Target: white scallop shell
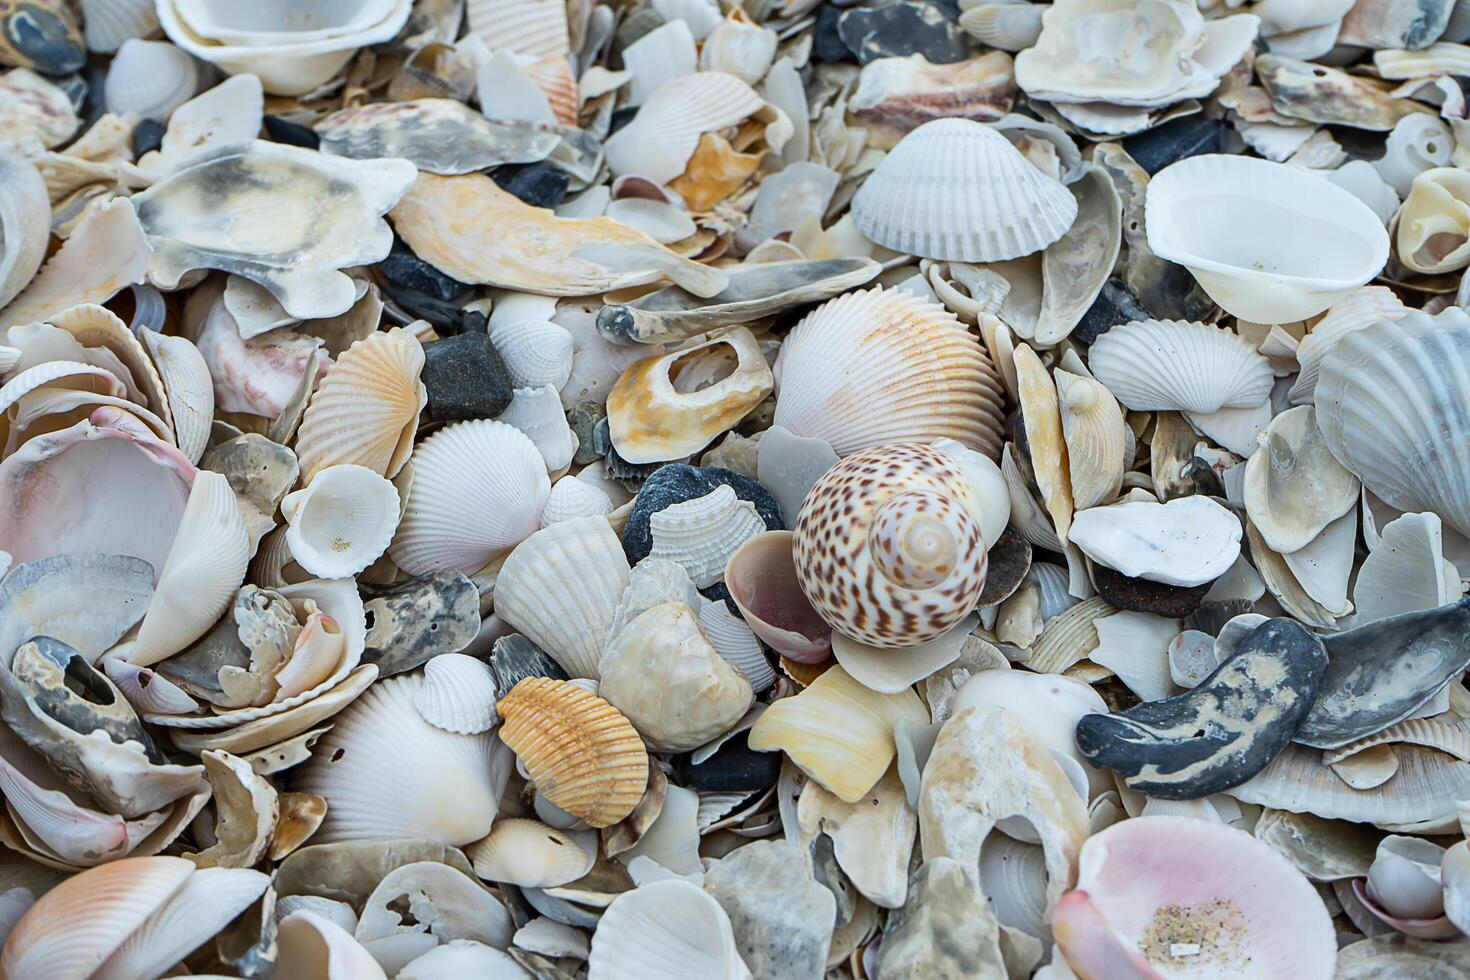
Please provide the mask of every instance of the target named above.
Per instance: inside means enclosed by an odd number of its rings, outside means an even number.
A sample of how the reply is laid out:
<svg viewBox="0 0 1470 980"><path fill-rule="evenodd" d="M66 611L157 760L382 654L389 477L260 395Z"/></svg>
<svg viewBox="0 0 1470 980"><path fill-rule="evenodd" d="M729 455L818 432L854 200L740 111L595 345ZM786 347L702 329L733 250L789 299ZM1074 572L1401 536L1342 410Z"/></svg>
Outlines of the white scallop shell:
<svg viewBox="0 0 1470 980"><path fill-rule="evenodd" d="M548 320L517 320L498 323L490 332L491 342L500 356L510 377L513 388L538 388L547 384L560 391L570 377L573 355L573 337L565 328Z"/></svg>
<svg viewBox="0 0 1470 980"><path fill-rule="evenodd" d="M476 874L487 881L536 888L557 887L582 878L591 868L597 852L584 850L570 834L531 819L511 818L497 821L489 835L466 849L466 855L472 863Z"/></svg>
<svg viewBox="0 0 1470 980"><path fill-rule="evenodd" d="M1269 395L1274 380L1268 360L1249 343L1229 329L1196 322L1146 319L1114 327L1097 339L1089 352L1089 366L1097 380L1103 383L1124 406L1133 411L1185 411L1206 414L1225 408L1246 408L1261 405Z"/></svg>
<svg viewBox="0 0 1470 980"><path fill-rule="evenodd" d="M30 282L42 263L50 236L51 211L46 186L35 166L23 157L0 153L0 310Z"/></svg>
<svg viewBox="0 0 1470 980"><path fill-rule="evenodd" d="M508 759L496 756L496 737L488 732L468 735L449 733L425 721L414 703L426 680L413 672L377 683L334 718L334 728L321 739L311 760L297 770L296 788L323 796L328 802L327 816L312 841L316 843L414 836L456 846L480 839L490 830L508 771ZM384 782L385 773L394 773L391 790Z"/></svg>
<svg viewBox="0 0 1470 980"><path fill-rule="evenodd" d="M1077 216L1077 202L1064 186L1038 170L999 132L971 120L948 118L929 122L907 134L864 182L853 201L853 212L862 235L885 248L933 259L972 262L992 262L1033 254L1062 237Z"/></svg>
<svg viewBox="0 0 1470 980"><path fill-rule="evenodd" d="M286 539L296 563L316 577L343 578L355 575L373 563L388 547L398 523L400 500L394 485L373 470L354 464L341 464L320 469L303 489L287 495L281 502L281 512L288 525Z"/></svg>
<svg viewBox="0 0 1470 980"><path fill-rule="evenodd" d="M701 888L680 878L650 882L618 896L603 914L593 935L589 960L589 980L622 980L636 976L640 980L682 980L691 976L705 980L749 980L751 974L738 951L729 918L717 902Z"/></svg>
<svg viewBox="0 0 1470 980"><path fill-rule="evenodd" d="M118 51L120 46L129 39L146 37L159 30L155 0L80 0L83 14L84 40L89 51L105 53Z"/></svg>
<svg viewBox="0 0 1470 980"><path fill-rule="evenodd" d="M468 31L483 41L490 51L503 50L539 58L550 55L566 56L573 53L570 49L567 8L558 0L467 0L465 5Z"/></svg>
<svg viewBox="0 0 1470 980"><path fill-rule="evenodd" d="M742 618L731 613L724 601L707 601L700 606L697 614L701 630L719 655L737 669L758 693L770 687L778 678L760 642Z"/></svg>
<svg viewBox="0 0 1470 980"><path fill-rule="evenodd" d="M607 515L614 510L611 500L602 489L590 482L568 475L561 478L552 486L541 515L541 524L545 526L580 517Z"/></svg>
<svg viewBox="0 0 1470 980"><path fill-rule="evenodd" d="M707 495L671 505L653 514L650 519L652 545L649 557L671 561L685 569L697 588L706 588L722 580L729 557L749 538L767 530L753 503L739 499L731 486L721 485Z"/></svg>
<svg viewBox="0 0 1470 980"><path fill-rule="evenodd" d="M577 449L577 439L571 429L555 386L547 384L537 388L514 388L511 403L498 415L498 420L519 430L533 443L543 459L547 470L554 473L565 470L570 464Z"/></svg>
<svg viewBox="0 0 1470 980"><path fill-rule="evenodd" d="M1315 394L1317 422L1332 453L1380 499L1403 511L1431 510L1463 534L1470 534L1470 421L1462 410L1470 396L1467 366L1470 362L1470 315L1453 306L1435 317L1414 310L1398 321L1381 321L1341 338L1323 359Z"/></svg>
<svg viewBox="0 0 1470 980"><path fill-rule="evenodd" d="M1389 255L1388 235L1377 215L1351 193L1303 168L1235 155L1204 154L1167 166L1152 178L1146 190L1145 221L1149 248L1159 257L1186 266L1211 298L1233 315L1257 323L1289 323L1318 314L1372 279L1383 267Z"/></svg>
<svg viewBox="0 0 1470 980"><path fill-rule="evenodd" d="M655 90L640 107L634 120L609 137L604 146L609 167L614 175L637 174L663 185L681 175L697 147L701 134L737 124L763 108L765 104L750 86L734 76L720 72L700 72L668 81Z"/></svg>
<svg viewBox="0 0 1470 980"><path fill-rule="evenodd" d="M1018 52L1035 44L1042 30L1042 16L1049 8L1045 5L1022 2L1016 3L980 3L964 11L959 18L959 26L986 46L1006 51Z"/></svg>
<svg viewBox="0 0 1470 980"><path fill-rule="evenodd" d="M414 695L414 703L420 714L430 724L449 732L467 735L488 731L498 722L495 708L497 694L494 676L484 663L472 657L457 653L447 653L433 657L425 664L423 684Z"/></svg>
<svg viewBox="0 0 1470 980"><path fill-rule="evenodd" d="M498 421L474 420L448 425L418 445L411 460L413 478L398 531L389 551L397 565L414 576L452 569L471 575L534 532L551 487L544 460L532 441L514 427Z"/></svg>
<svg viewBox="0 0 1470 980"><path fill-rule="evenodd" d="M193 462L197 462L208 445L214 414L214 389L208 365L196 346L184 338L166 335L143 327L138 332L139 339L147 351L161 379L168 402L176 445Z"/></svg>
<svg viewBox="0 0 1470 980"><path fill-rule="evenodd" d="M104 85L104 94L107 111L118 115L133 114L145 119L166 121L173 111L196 94L199 83L199 65L190 54L167 42L130 39L122 43L109 67Z"/></svg>
<svg viewBox="0 0 1470 980"><path fill-rule="evenodd" d="M1368 286L1356 291L1332 306L1299 343L1295 352L1300 371L1287 396L1292 404L1311 404L1317 383L1321 362L1333 345L1345 335L1368 326L1380 320L1398 320L1408 311L1393 291L1384 286Z"/></svg>

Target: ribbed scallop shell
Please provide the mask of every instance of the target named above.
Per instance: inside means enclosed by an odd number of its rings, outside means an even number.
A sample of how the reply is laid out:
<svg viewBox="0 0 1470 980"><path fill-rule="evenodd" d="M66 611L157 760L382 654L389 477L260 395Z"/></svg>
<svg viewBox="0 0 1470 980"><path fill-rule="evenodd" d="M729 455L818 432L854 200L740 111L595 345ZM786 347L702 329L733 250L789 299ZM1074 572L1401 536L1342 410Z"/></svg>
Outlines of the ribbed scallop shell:
<svg viewBox="0 0 1470 980"><path fill-rule="evenodd" d="M569 331L554 322L542 320L516 320L500 323L491 332L491 341L504 364L514 388L537 388L550 384L559 391L570 377L573 355L573 338Z"/></svg>
<svg viewBox="0 0 1470 980"><path fill-rule="evenodd" d="M124 942L92 976L92 980L133 980L140 977L156 977L184 958L197 947L209 941L264 893L271 879L259 871L235 867L201 867L188 878L180 889Z"/></svg>
<svg viewBox="0 0 1470 980"><path fill-rule="evenodd" d="M214 415L214 389L208 365L196 346L184 338L165 335L144 327L137 332L139 339L147 351L162 382L178 448L193 462L197 462L207 448Z"/></svg>
<svg viewBox="0 0 1470 980"><path fill-rule="evenodd" d="M751 973L739 954L729 918L717 901L701 888L685 880L659 880L619 895L604 913L593 935L589 960L589 980L681 980L698 976L702 980L749 980Z"/></svg>
<svg viewBox="0 0 1470 980"><path fill-rule="evenodd" d="M607 827L630 815L642 797L648 778L648 757L642 741L630 722L606 701L570 682L529 676L502 697L497 707L503 721L498 735L514 751L542 797L595 827Z"/></svg>
<svg viewBox="0 0 1470 980"><path fill-rule="evenodd" d="M194 96L199 84L199 65L191 55L168 42L130 39L121 44L107 71L104 92L107 110L118 115L133 114L146 119L165 121L175 109Z"/></svg>
<svg viewBox="0 0 1470 980"><path fill-rule="evenodd" d="M1463 534L1470 534L1470 422L1464 407L1470 400L1470 315L1453 306L1434 318L1415 310L1397 322L1381 321L1344 337L1333 346L1322 363L1315 393L1317 423L1333 455L1381 500L1405 511L1432 510Z"/></svg>
<svg viewBox="0 0 1470 980"><path fill-rule="evenodd" d="M610 513L614 508L610 499L604 491L590 482L571 476L563 476L552 487L541 515L541 524L545 526L581 517L602 516Z"/></svg>
<svg viewBox="0 0 1470 980"><path fill-rule="evenodd" d="M598 677L597 665L622 594L629 581L630 570L622 545L604 517L585 517L561 522L539 530L517 546L503 564L495 586L495 611L502 620L512 625L560 664L573 677Z"/></svg>
<svg viewBox="0 0 1470 980"><path fill-rule="evenodd" d="M758 693L775 684L776 674L760 642L743 619L731 613L723 601L714 601L702 605L697 614L701 630L719 655L737 669Z"/></svg>
<svg viewBox="0 0 1470 980"><path fill-rule="evenodd" d="M65 379L68 387L80 389L84 384L87 390L117 398L125 398L126 390L122 382L111 372L103 368L75 361L49 361L26 369L16 374L0 388L0 412L7 411L24 396L54 382Z"/></svg>
<svg viewBox="0 0 1470 980"><path fill-rule="evenodd" d="M489 667L473 657L457 653L447 653L431 658L424 667L424 682L415 695L414 702L421 716L432 725L446 731L461 734L473 734L490 730L496 723L496 683Z"/></svg>
<svg viewBox="0 0 1470 980"><path fill-rule="evenodd" d="M999 132L968 119L940 119L918 127L901 140L865 181L852 202L859 230L871 241L897 251L945 261L992 262L1034 254L1063 236L1077 216L1077 201L1063 185L1039 171Z"/></svg>
<svg viewBox="0 0 1470 980"><path fill-rule="evenodd" d="M732 487L723 484L707 495L671 505L653 514L650 519L652 547L648 557L672 561L685 569L697 588L705 588L721 580L729 558L747 539L765 531L765 524L752 503L738 499Z"/></svg>
<svg viewBox="0 0 1470 980"><path fill-rule="evenodd" d="M0 153L0 242L0 308L4 308L30 281L41 265L50 237L51 210L46 186L35 166L23 157Z"/></svg>
<svg viewBox="0 0 1470 980"><path fill-rule="evenodd" d="M416 576L450 569L472 574L534 532L551 486L544 461L533 442L517 429L500 421L474 420L448 425L418 445L412 457L413 477L405 508L390 554L401 569Z"/></svg>
<svg viewBox="0 0 1470 980"><path fill-rule="evenodd" d="M702 134L734 126L761 109L765 104L751 87L734 76L720 72L706 71L683 76L661 85L643 103L633 121L609 137L605 145L608 165L614 175L635 174L664 185L681 175L697 147Z"/></svg>
<svg viewBox="0 0 1470 980"><path fill-rule="evenodd" d="M127 39L145 37L158 30L159 26L154 0L81 0L85 44L90 51L104 53L117 51Z"/></svg>
<svg viewBox="0 0 1470 980"><path fill-rule="evenodd" d="M1114 327L1096 340L1089 352L1089 366L1096 379L1104 384L1123 405L1134 411L1187 411L1206 415L1224 408L1258 407L1269 395L1274 380L1268 360L1249 343L1229 329L1196 322L1168 320L1145 320Z"/></svg>
<svg viewBox="0 0 1470 980"><path fill-rule="evenodd" d="M321 469L303 489L287 495L281 503L282 514L288 522L286 541L297 564L315 576L331 579L354 576L378 559L391 543L399 518L400 497L393 484L373 470L354 464L340 464Z"/></svg>
<svg viewBox="0 0 1470 980"><path fill-rule="evenodd" d="M1066 446L1073 502L1076 509L1083 509L1112 500L1120 490L1125 470L1126 425L1119 405L1107 388L1098 381L1058 369L1054 373Z"/></svg>
<svg viewBox="0 0 1470 980"><path fill-rule="evenodd" d="M1048 9L1044 4L1018 3L985 3L971 7L962 14L959 20L959 26L986 46L1012 52L1020 51L1035 44L1041 33L1043 13Z"/></svg>
<svg viewBox="0 0 1470 980"><path fill-rule="evenodd" d="M997 459L1002 441L1004 391L987 353L974 336L946 309L902 291L879 288L842 295L818 307L794 328L783 343L775 365L777 400L774 422L797 435L825 439L840 456L881 444L948 437Z"/></svg>
<svg viewBox="0 0 1470 980"><path fill-rule="evenodd" d="M419 378L425 360L422 345L407 331L399 327L387 332L376 332L350 346L329 369L307 407L295 442L304 482L309 482L320 468L338 463L357 463L392 479L411 454L419 416L426 402L426 392Z"/></svg>
<svg viewBox="0 0 1470 980"><path fill-rule="evenodd" d="M518 54L540 57L548 55L571 55L566 6L563 0L467 0L465 6L469 32L480 38L491 51L505 50Z"/></svg>
<svg viewBox="0 0 1470 980"><path fill-rule="evenodd" d="M904 444L878 447L853 454L823 475L808 493L794 529L794 556L800 585L813 606L834 629L875 647L912 647L933 639L948 631L976 607L986 576L986 548L978 518L966 509L972 493L955 459L925 445Z"/></svg>
<svg viewBox="0 0 1470 980"><path fill-rule="evenodd" d="M298 770L296 789L325 797L329 811L313 843L403 837L424 838L458 846L483 838L492 825L503 784L498 785L494 756L495 738L491 733L465 735L449 733L424 721L414 703L426 680L418 674L405 674L376 684L334 718L334 727L317 745L312 759Z"/></svg>
<svg viewBox="0 0 1470 980"><path fill-rule="evenodd" d="M1381 320L1396 320L1403 317L1407 309L1399 298L1388 287L1368 285L1330 308L1298 345L1295 353L1300 372L1287 395L1292 404L1311 404L1317 381L1321 362L1333 345L1345 335Z"/></svg>

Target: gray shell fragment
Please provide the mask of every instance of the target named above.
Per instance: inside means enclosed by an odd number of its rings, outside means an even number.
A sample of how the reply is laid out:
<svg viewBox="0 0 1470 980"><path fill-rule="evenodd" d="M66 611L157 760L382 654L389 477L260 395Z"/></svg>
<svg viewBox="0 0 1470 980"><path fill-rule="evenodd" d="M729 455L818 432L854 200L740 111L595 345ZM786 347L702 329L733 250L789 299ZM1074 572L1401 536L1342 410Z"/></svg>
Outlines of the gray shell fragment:
<svg viewBox="0 0 1470 980"><path fill-rule="evenodd" d="M341 110L326 117L315 126L323 153L361 159L396 157L408 159L424 171L447 176L478 172L502 164L536 163L545 159L560 143L559 133L527 124L493 121L453 99L422 99L413 101L376 103Z"/></svg>
<svg viewBox="0 0 1470 980"><path fill-rule="evenodd" d="M837 907L832 893L812 878L800 847L784 841L758 841L739 848L712 865L705 875L704 888L728 914L741 957L756 976L788 978L795 980L818 980L823 977Z"/></svg>
<svg viewBox="0 0 1470 980"><path fill-rule="evenodd" d="M739 324L801 304L819 302L872 280L883 268L874 260L854 258L764 263L730 270L728 287L706 300L675 286L655 291L629 304L604 306L597 316L596 326L603 336L614 343L660 343L687 338L721 326Z"/></svg>
<svg viewBox="0 0 1470 980"><path fill-rule="evenodd" d="M478 591L466 576L457 572L445 572L384 587L361 583L360 588L365 597L364 609L370 624L362 663L377 663L382 678L417 668L436 655L460 651L476 637L480 626Z"/></svg>
<svg viewBox="0 0 1470 980"><path fill-rule="evenodd" d="M241 708L268 701L275 673L290 655L301 630L289 600L277 592L248 585L241 588L230 611L192 647L157 664L158 672L191 694L224 708Z"/></svg>
<svg viewBox="0 0 1470 980"><path fill-rule="evenodd" d="M118 745L131 741L142 745L151 762L162 765L165 761L130 705L108 678L90 665L79 651L51 637L38 637L23 644L15 654L11 669L16 683L34 708L82 736L100 731Z"/></svg>
<svg viewBox="0 0 1470 980"><path fill-rule="evenodd" d="M256 433L248 433L210 447L199 460L199 468L220 473L226 477L247 515L247 522L253 542L275 527L274 516L281 501L297 482L300 472L296 455L284 446Z"/></svg>
<svg viewBox="0 0 1470 980"><path fill-rule="evenodd" d="M1197 799L1237 786L1261 771L1288 743L1312 704L1328 659L1320 640L1293 621L1274 618L1248 634L1231 657L1194 690L1164 700L1143 703L1120 713L1086 715L1077 725L1076 742L1090 763L1120 772L1131 789L1161 799Z"/></svg>
<svg viewBox="0 0 1470 980"><path fill-rule="evenodd" d="M907 905L890 914L879 953L880 976L945 978L998 977L1007 975L999 952L999 925L975 877L953 858L940 856L926 862L911 875Z"/></svg>
<svg viewBox="0 0 1470 980"><path fill-rule="evenodd" d="M496 639L489 665L494 675L497 692L502 693L509 691L521 680L527 677L546 677L565 681L569 677L561 666L527 638L517 633Z"/></svg>
<svg viewBox="0 0 1470 980"><path fill-rule="evenodd" d="M1323 638L1329 659L1315 702L1293 740L1315 748L1335 748L1373 734L1409 717L1432 697L1449 680L1462 674L1470 664L1470 598L1454 604L1375 621L1359 628Z"/></svg>
<svg viewBox="0 0 1470 980"><path fill-rule="evenodd" d="M16 565L0 583L0 665L6 665L21 643L36 636L50 636L82 652L90 661L94 661L142 619L152 597L154 568L142 558L104 554L85 558L61 554ZM78 605L76 596L86 594L88 601Z"/></svg>
<svg viewBox="0 0 1470 980"><path fill-rule="evenodd" d="M1392 932L1355 942L1341 949L1336 964L1336 980L1459 980L1470 973L1470 946L1461 943L1427 942Z"/></svg>

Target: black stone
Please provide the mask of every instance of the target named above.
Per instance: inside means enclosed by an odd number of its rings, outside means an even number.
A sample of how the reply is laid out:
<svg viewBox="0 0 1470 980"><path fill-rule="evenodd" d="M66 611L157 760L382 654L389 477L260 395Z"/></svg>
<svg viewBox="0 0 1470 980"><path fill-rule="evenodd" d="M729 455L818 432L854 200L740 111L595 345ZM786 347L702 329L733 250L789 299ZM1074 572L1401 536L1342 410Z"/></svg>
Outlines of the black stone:
<svg viewBox="0 0 1470 980"><path fill-rule="evenodd" d="M1031 544L1012 527L1008 526L988 552L986 578L978 603L979 608L994 606L1006 600L1019 588L1032 564L1033 553Z"/></svg>
<svg viewBox="0 0 1470 980"><path fill-rule="evenodd" d="M271 140L275 142L314 150L318 149L320 141L318 135L310 128L273 115L265 115L264 120L264 127Z"/></svg>
<svg viewBox="0 0 1470 980"><path fill-rule="evenodd" d="M1172 698L1142 703L1119 713L1085 715L1076 726L1076 745L1091 764L1120 772L1129 787L1152 798L1196 799L1236 787L1261 771L1285 748L1312 706L1329 659L1321 641L1294 621L1277 617L1261 625L1243 639L1235 652L1195 689Z"/></svg>
<svg viewBox="0 0 1470 980"><path fill-rule="evenodd" d="M749 748L747 740L748 732L741 732L728 740L700 764L694 765L690 755L680 756L676 762L676 771L680 783L689 788L710 792L758 792L775 785L779 778L781 766L781 753L758 752Z"/></svg>
<svg viewBox="0 0 1470 980"><path fill-rule="evenodd" d="M843 11L828 2L819 8L813 40L813 53L816 61L824 63L852 62L853 54L842 39L839 29L839 24Z"/></svg>
<svg viewBox="0 0 1470 980"><path fill-rule="evenodd" d="M1224 152L1225 146L1226 122L1195 115L1171 121L1124 140L1123 147L1150 176L1169 165L1195 155Z"/></svg>
<svg viewBox="0 0 1470 980"><path fill-rule="evenodd" d="M425 363L420 377L427 391L427 406L430 420L447 422L496 417L511 403L513 390L509 374L486 333L464 333L425 344Z"/></svg>
<svg viewBox="0 0 1470 980"><path fill-rule="evenodd" d="M593 424L590 434L591 444L591 451L599 458L615 453L610 433L610 423L606 417L604 404L603 408L604 416ZM636 464L626 464L631 466Z"/></svg>
<svg viewBox="0 0 1470 980"><path fill-rule="evenodd" d="M1196 610L1213 583L1206 583L1192 587L1175 586L1126 576L1110 568L1095 563L1092 567L1092 579L1100 597L1116 609L1155 614L1174 619L1182 619Z"/></svg>
<svg viewBox="0 0 1470 980"><path fill-rule="evenodd" d="M525 203L536 207L553 208L560 204L567 194L570 178L568 174L546 161L517 165L501 165L490 174L499 186Z"/></svg>
<svg viewBox="0 0 1470 980"><path fill-rule="evenodd" d="M478 590L466 576L456 571L401 582L385 587L360 582L369 629L362 662L378 664L380 678L415 669L438 654L457 652L467 646L477 635L481 623Z"/></svg>
<svg viewBox="0 0 1470 980"><path fill-rule="evenodd" d="M607 429L605 405L598 401L582 401L573 406L568 413L568 422L578 440L578 446L572 462L581 465L587 465L605 456L606 447L599 449L596 433L600 427L605 433Z"/></svg>
<svg viewBox="0 0 1470 980"><path fill-rule="evenodd" d="M1113 327L1134 320L1149 319L1149 313L1121 279L1111 277L1105 283L1099 294L1072 332L1071 338L1082 343L1090 344Z"/></svg>
<svg viewBox="0 0 1470 980"><path fill-rule="evenodd" d="M142 119L137 124L130 135L130 145L135 158L140 157L144 154L160 148L162 139L166 130L163 124L151 119Z"/></svg>
<svg viewBox="0 0 1470 980"><path fill-rule="evenodd" d="M841 38L862 65L883 57L900 57L918 53L934 64L954 63L966 60L970 55L971 47L967 34L958 26L956 14L943 4L918 0L901 0L881 6L848 9L841 16L837 27Z"/></svg>
<svg viewBox="0 0 1470 980"><path fill-rule="evenodd" d="M615 110L611 115L609 125L609 136L615 133L633 120L637 113L639 107L626 107Z"/></svg>
<svg viewBox="0 0 1470 980"><path fill-rule="evenodd" d="M19 57L21 66L49 75L63 75L78 71L86 64L87 55L75 32L57 12L35 3L12 3L0 19L0 30L5 42ZM17 64L13 59L8 64Z"/></svg>
<svg viewBox="0 0 1470 980"><path fill-rule="evenodd" d="M728 469L713 467L696 467L685 464L666 464L657 469L644 483L638 493L622 536L623 547L630 564L635 564L650 553L652 545L650 517L668 506L708 495L722 485L731 486L738 498L752 503L769 531L785 528L779 506L771 494L758 482Z"/></svg>
<svg viewBox="0 0 1470 980"><path fill-rule="evenodd" d="M430 296L442 302L451 303L461 299L472 289L470 285L450 277L419 257L400 239L395 238L389 254L377 264L377 268L390 285Z"/></svg>
<svg viewBox="0 0 1470 980"><path fill-rule="evenodd" d="M497 694L503 696L519 682L527 677L546 677L559 680L570 679L565 671L543 651L527 638L519 634L511 634L495 641L489 664L495 679Z"/></svg>

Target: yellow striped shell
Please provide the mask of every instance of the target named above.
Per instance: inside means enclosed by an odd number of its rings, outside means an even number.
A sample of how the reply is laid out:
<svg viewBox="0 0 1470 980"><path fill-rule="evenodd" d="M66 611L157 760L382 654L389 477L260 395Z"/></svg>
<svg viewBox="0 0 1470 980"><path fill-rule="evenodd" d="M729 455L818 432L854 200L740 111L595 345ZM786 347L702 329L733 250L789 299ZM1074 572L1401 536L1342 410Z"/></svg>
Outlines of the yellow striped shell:
<svg viewBox="0 0 1470 980"><path fill-rule="evenodd" d="M954 458L921 444L896 444L859 451L827 471L806 496L794 530L794 554L799 584L816 611L837 630L868 645L891 648L916 646L946 633L975 608L986 578L986 547L972 490Z"/></svg>

